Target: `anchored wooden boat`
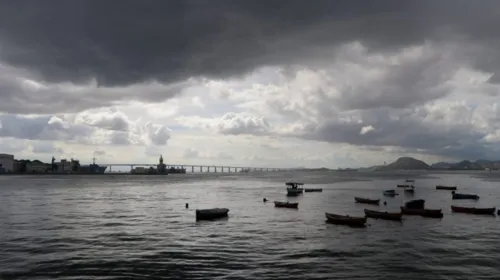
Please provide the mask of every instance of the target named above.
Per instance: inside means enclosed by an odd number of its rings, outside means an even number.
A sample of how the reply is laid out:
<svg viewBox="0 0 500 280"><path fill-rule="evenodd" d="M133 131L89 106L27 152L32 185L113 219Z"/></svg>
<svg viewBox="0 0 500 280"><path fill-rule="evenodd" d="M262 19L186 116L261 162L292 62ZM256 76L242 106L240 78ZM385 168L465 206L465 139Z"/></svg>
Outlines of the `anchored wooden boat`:
<svg viewBox="0 0 500 280"><path fill-rule="evenodd" d="M397 184L397 187L402 188L412 187L410 186L412 185L407 184Z"/></svg>
<svg viewBox="0 0 500 280"><path fill-rule="evenodd" d="M394 212L395 213L387 212L376 211L372 210L364 209L365 216L370 218L379 219L390 220L401 221L402 219L402 213L398 213Z"/></svg>
<svg viewBox="0 0 500 280"><path fill-rule="evenodd" d="M275 207L290 208L298 208L298 202L294 203L288 202L284 202L274 201Z"/></svg>
<svg viewBox="0 0 500 280"><path fill-rule="evenodd" d="M396 192L395 191L395 190L387 190L383 192L383 195L386 196L391 196L393 197L399 194Z"/></svg>
<svg viewBox="0 0 500 280"><path fill-rule="evenodd" d="M496 208L495 207L491 208L483 208L467 207L453 206L452 204L451 208L452 212L463 213L473 214L480 215L494 215L496 210Z"/></svg>
<svg viewBox="0 0 500 280"><path fill-rule="evenodd" d="M436 218L442 218L443 214L441 209L412 209L401 206L401 213L404 215L418 215L423 217Z"/></svg>
<svg viewBox="0 0 500 280"><path fill-rule="evenodd" d="M354 197L355 202L360 203L368 204L379 205L380 201L380 199L371 199L358 197Z"/></svg>
<svg viewBox="0 0 500 280"><path fill-rule="evenodd" d="M210 209L196 209L196 220L212 220L227 217L228 215L229 209L225 208L214 208Z"/></svg>
<svg viewBox="0 0 500 280"><path fill-rule="evenodd" d="M412 179L406 179L405 182L409 182L413 183L416 181Z"/></svg>
<svg viewBox="0 0 500 280"><path fill-rule="evenodd" d="M413 193L411 194L415 193L415 190L413 186L409 188L405 188L404 191L406 193Z"/></svg>
<svg viewBox="0 0 500 280"><path fill-rule="evenodd" d="M457 186L450 186L440 185L436 185L436 189L439 190L457 190Z"/></svg>
<svg viewBox="0 0 500 280"><path fill-rule="evenodd" d="M452 199L456 200L461 199L471 199L478 200L479 198L479 196L474 194L465 194L455 193L455 191L453 191L452 194Z"/></svg>
<svg viewBox="0 0 500 280"><path fill-rule="evenodd" d="M364 227L367 220L367 218L365 217L353 217L346 215L340 215L329 213L325 213L328 222L335 224L349 225L350 226Z"/></svg>
<svg viewBox="0 0 500 280"><path fill-rule="evenodd" d="M304 192L321 192L324 190L321 188L306 188L305 187Z"/></svg>
<svg viewBox="0 0 500 280"><path fill-rule="evenodd" d="M410 209L424 209L425 204L425 200L421 199L415 199L417 200L412 200L405 203L405 208Z"/></svg>

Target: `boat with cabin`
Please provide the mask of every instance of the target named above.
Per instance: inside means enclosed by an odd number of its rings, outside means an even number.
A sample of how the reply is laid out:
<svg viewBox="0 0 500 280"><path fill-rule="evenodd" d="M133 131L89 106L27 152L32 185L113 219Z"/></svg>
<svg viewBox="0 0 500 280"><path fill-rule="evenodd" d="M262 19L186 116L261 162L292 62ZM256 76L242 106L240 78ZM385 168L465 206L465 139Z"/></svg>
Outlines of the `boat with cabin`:
<svg viewBox="0 0 500 280"><path fill-rule="evenodd" d="M297 196L301 194L303 194L304 189L298 186L302 186L304 185L303 183L293 182L287 182L284 184L288 187L286 188L287 192L287 195L290 196Z"/></svg>

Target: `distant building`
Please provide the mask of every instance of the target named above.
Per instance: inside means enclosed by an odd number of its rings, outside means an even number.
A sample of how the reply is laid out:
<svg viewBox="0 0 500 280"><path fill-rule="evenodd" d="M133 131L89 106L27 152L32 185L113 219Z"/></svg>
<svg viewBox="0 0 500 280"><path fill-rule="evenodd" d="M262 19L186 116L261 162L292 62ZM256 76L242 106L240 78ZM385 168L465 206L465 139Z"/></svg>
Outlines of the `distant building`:
<svg viewBox="0 0 500 280"><path fill-rule="evenodd" d="M6 154L0 154L0 172L13 172L14 170L14 164L15 160L14 159L14 155Z"/></svg>

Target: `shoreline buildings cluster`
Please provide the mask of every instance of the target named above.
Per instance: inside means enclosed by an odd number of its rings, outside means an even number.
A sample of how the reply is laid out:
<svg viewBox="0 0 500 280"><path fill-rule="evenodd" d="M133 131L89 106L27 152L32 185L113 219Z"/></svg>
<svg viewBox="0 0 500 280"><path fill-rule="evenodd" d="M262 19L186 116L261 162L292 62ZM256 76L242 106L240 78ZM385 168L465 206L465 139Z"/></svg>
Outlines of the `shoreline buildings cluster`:
<svg viewBox="0 0 500 280"><path fill-rule="evenodd" d="M88 165L81 165L78 159L69 159L71 160L61 159L58 163L53 156L50 163L46 163L38 160L15 159L15 156L10 154L0 154L0 174L45 174L49 173L64 174L104 174L108 169L109 165L99 165L95 163L95 158L93 158L93 163ZM153 166L148 168L140 167L131 168L130 174L163 174L165 175L170 173L185 174L187 169L181 168L168 168L163 162L163 157L160 156L158 165L154 168Z"/></svg>

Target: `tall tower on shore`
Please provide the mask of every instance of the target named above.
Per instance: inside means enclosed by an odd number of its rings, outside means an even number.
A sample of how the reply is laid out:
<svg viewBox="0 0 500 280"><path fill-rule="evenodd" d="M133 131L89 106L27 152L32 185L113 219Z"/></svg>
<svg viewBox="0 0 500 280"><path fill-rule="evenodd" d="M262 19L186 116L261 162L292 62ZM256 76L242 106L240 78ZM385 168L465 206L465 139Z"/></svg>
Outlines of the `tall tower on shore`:
<svg viewBox="0 0 500 280"><path fill-rule="evenodd" d="M157 167L158 173L166 173L166 167L164 163L164 161L162 155L160 155L159 162L158 166Z"/></svg>

